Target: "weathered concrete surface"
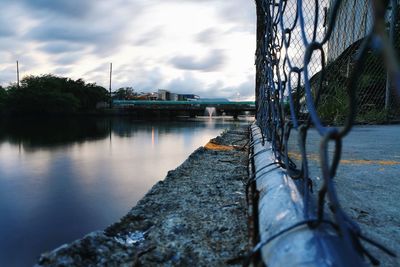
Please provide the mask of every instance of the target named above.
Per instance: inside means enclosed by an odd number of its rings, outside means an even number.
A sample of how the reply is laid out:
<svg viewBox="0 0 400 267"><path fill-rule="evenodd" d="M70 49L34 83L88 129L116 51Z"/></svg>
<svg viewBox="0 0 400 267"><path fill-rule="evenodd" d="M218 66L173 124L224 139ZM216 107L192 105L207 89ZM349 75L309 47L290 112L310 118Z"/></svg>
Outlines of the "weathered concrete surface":
<svg viewBox="0 0 400 267"><path fill-rule="evenodd" d="M243 182L247 179L247 152L239 147L246 144L248 136L247 129L236 129L225 133L215 139L205 147L198 148L179 168L169 172L165 180L158 182L134 208L117 223L102 231L92 233L79 240L42 255L39 260L37 266L195 266L216 266L227 265L227 260L234 258L247 250L247 224L245 194Z"/></svg>
<svg viewBox="0 0 400 267"><path fill-rule="evenodd" d="M255 136L254 149L251 156L254 162L254 169L251 170L250 174L254 174L255 183L258 191L258 227L260 235L260 242L264 242L279 233L307 219L304 213L304 202L301 190L296 185L294 180L288 176L286 170L277 166L275 156L270 142L261 143L261 132L258 126L252 124L251 131L253 136ZM333 231L331 226L326 224L321 224L318 228L313 229L305 225L297 227L293 230L277 236L273 241L267 243L260 248L261 257L266 266L271 267L275 267L288 266L297 267L301 266L305 267L358 266L364 266L362 257L350 246L346 245L338 235Z"/></svg>

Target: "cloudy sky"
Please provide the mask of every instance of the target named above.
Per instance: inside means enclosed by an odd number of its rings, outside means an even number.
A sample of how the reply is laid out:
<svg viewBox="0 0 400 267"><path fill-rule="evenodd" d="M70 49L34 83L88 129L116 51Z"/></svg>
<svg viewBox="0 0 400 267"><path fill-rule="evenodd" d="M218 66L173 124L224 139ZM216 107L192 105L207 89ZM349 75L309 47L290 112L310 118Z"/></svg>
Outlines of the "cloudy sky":
<svg viewBox="0 0 400 267"><path fill-rule="evenodd" d="M195 93L203 97L225 97L242 100L254 98L254 78L255 24L256 19L254 1L247 0L74 0L0 0L0 85L6 85L15 81L15 62L19 59L21 76L51 73L76 79L81 78L88 82L94 82L108 88L109 63L113 62L113 89L125 86L132 86L138 91L150 92L161 88L180 93Z"/></svg>

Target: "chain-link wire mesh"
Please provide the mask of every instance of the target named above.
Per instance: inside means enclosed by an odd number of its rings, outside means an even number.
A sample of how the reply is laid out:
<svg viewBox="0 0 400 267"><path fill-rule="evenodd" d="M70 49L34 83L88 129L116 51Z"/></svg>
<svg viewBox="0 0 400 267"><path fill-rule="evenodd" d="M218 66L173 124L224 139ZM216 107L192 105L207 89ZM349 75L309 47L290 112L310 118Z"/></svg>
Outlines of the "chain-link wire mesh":
<svg viewBox="0 0 400 267"><path fill-rule="evenodd" d="M322 121L328 124L342 125L349 110L346 98L347 94L346 90L358 51L363 40L372 29L373 22L372 5L368 0L344 1L339 7L338 12L334 19L336 24L329 39L322 47L325 54L326 66L324 81L320 95L320 103L317 110ZM384 64L384 60L382 55L374 51L374 47L369 47L365 60L365 66L356 90L358 110L355 122L371 124L375 123L396 122L400 121L400 103L388 79L388 71ZM318 23L313 31L315 7L313 1L305 1L301 8L304 15L305 34L303 35L297 19L297 1L282 1L286 4L285 13L281 24L277 29L276 35L280 42L289 41L288 50L283 42L279 56L281 60L280 68L286 67L286 74L297 75L294 72L290 73L291 66L301 69L303 65L305 47L303 41L303 36L310 41L312 33L316 35L317 42L325 35L333 1L322 0L318 2ZM388 11L385 17L386 30L396 50L400 50L400 40L399 5L392 7L393 4L388 7ZM321 76L321 54L313 54L308 67L311 85L315 91ZM291 77L291 89L295 95L299 97L299 108L302 115L306 115L307 109L304 94L304 82L301 76L299 85L296 77ZM285 34L286 38L280 37L283 32L281 28L291 30ZM286 65L284 61L285 53L287 54ZM289 97L286 93L283 97ZM295 26L292 30L290 26ZM289 101L286 99L287 106Z"/></svg>
<svg viewBox="0 0 400 267"><path fill-rule="evenodd" d="M343 123L347 113L348 109L346 98L346 87L355 62L355 60L361 44L364 39L372 29L374 17L372 3L365 0L359 1L344 1L340 6L336 18L336 25L328 42L327 57L327 74L325 83L325 87L321 93L321 103L318 109L320 116L326 123L337 124ZM365 57L365 65L358 84L356 91L358 110L355 120L358 123L380 123L400 120L399 103L391 88L388 78L388 71L384 65L384 59L379 53L375 53L376 48L372 47L368 48L367 54ZM400 29L397 21L398 8L392 3L388 8L385 18L385 29L394 47L399 48L396 34L398 35Z"/></svg>
<svg viewBox="0 0 400 267"><path fill-rule="evenodd" d="M263 134L263 140L271 142L276 159L277 164L286 169L288 174L297 181L304 198L304 217L311 227L316 227L327 220L333 224L335 229L343 240L349 257L356 259L351 263L358 264L359 255L365 255L374 263L378 262L364 247L359 240L366 240L358 227L342 210L338 199L333 181L341 156L342 140L350 131L355 123L372 123L398 120L400 111L397 99L400 91L400 77L396 52L400 46L399 25L397 18L398 9L398 1L368 0L343 1L323 0L306 1L298 0L256 0L257 13L256 88L256 120ZM320 166L322 174L322 183L315 189L318 193L315 199L311 194L315 183L309 175L309 170L306 147L307 133L312 126L320 136ZM297 132L301 158L298 167L290 158L289 139L293 131ZM395 255L384 248L380 247L390 255ZM325 209L329 202L329 212Z"/></svg>

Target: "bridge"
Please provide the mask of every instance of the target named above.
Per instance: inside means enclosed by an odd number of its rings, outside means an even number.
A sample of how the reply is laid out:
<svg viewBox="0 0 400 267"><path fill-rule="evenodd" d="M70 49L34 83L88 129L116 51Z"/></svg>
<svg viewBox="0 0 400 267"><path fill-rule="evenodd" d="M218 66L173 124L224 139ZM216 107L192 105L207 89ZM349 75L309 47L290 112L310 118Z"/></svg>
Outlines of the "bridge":
<svg viewBox="0 0 400 267"><path fill-rule="evenodd" d="M139 116L166 117L185 116L196 117L194 116L215 115L225 115L232 116L236 118L240 115L245 114L255 114L255 101L203 101L199 100L191 101L182 101L140 100L113 100L113 108L125 113L135 114Z"/></svg>

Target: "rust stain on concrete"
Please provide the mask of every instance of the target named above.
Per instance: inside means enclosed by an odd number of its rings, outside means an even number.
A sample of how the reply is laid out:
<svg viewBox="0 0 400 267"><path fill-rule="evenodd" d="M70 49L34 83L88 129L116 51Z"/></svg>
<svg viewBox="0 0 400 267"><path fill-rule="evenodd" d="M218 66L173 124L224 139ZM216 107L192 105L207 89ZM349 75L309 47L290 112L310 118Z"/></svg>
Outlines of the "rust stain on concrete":
<svg viewBox="0 0 400 267"><path fill-rule="evenodd" d="M223 145L210 142L208 142L204 147L209 150L224 151L230 151L234 149L234 147L232 146Z"/></svg>

